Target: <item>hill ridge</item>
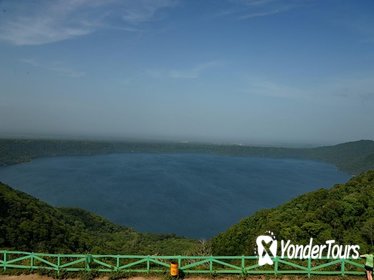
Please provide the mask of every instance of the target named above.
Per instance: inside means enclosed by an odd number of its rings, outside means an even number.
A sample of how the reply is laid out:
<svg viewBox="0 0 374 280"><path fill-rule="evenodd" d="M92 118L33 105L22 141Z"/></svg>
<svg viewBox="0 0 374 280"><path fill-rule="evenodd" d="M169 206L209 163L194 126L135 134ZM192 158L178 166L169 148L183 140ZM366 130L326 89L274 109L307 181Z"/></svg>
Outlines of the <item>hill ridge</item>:
<svg viewBox="0 0 374 280"><path fill-rule="evenodd" d="M321 189L301 195L275 208L261 210L250 216L245 218L222 233L212 239L212 253L220 255L230 255L253 254L256 237L268 231L273 231L278 239L290 240L306 245L311 237L317 242L322 242L333 239L342 244L356 244L360 245L362 252L371 252L374 248L374 169L354 177L345 184L338 184L330 189Z"/></svg>
<svg viewBox="0 0 374 280"><path fill-rule="evenodd" d="M156 234L140 233L130 228L116 225L101 217L88 211L77 208L56 208L25 193L14 189L0 182L0 248L14 250L47 252L51 253L68 252L114 253L175 254L181 254L195 248L196 242L190 239L178 237L173 234Z"/></svg>
<svg viewBox="0 0 374 280"><path fill-rule="evenodd" d="M248 146L242 145L224 145L189 143L133 142L117 142L65 140L0 139L0 166L3 166L25 162L41 157L61 156L90 155L116 153L131 153L135 152L158 153L190 152L197 153L208 153L237 156L252 156L261 157L284 158L306 159L322 161L336 165L341 170L353 174L357 174L374 168L374 141L370 140L361 140L348 142L330 146L326 146L311 148L293 148L271 147Z"/></svg>

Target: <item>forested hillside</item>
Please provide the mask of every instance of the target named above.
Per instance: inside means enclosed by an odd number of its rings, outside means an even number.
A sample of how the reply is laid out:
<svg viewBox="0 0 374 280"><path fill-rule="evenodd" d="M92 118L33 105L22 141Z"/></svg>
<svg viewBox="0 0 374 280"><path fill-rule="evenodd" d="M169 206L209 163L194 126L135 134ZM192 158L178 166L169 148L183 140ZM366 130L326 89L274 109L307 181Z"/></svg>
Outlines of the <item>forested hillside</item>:
<svg viewBox="0 0 374 280"><path fill-rule="evenodd" d="M357 244L361 246L361 252L369 252L374 250L374 171L369 171L351 179L347 184L337 185L330 189L322 189L302 195L285 204L273 209L262 210L249 217L244 219L213 239L212 244L213 255L253 255L256 237L268 231L274 232L277 238L306 244L312 236L316 243L332 239L341 244Z"/></svg>
<svg viewBox="0 0 374 280"><path fill-rule="evenodd" d="M55 208L28 195L0 183L0 248L42 252L81 252L119 254L182 254L193 251L196 245L195 241L170 235L150 234L139 233L131 229L113 224L103 218L81 209L61 208Z"/></svg>
<svg viewBox="0 0 374 280"><path fill-rule="evenodd" d="M188 143L134 142L119 142L85 141L47 140L22 140L0 139L0 166L15 164L32 160L39 157L104 154L113 153L129 153L133 152L156 153L206 153L237 156L247 156L277 158L289 158L318 160L333 164L341 170L351 174L357 174L374 168L374 141L368 140L364 140L340 144L339 145L313 148L288 148L266 147L259 147L240 145L223 145Z"/></svg>

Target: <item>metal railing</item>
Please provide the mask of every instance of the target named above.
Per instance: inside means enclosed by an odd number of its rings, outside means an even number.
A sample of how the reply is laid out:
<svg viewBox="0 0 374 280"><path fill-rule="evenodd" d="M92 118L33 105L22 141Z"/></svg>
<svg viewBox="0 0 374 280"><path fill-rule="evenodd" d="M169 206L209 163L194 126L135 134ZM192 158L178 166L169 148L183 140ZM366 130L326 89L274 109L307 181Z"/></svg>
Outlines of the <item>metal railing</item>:
<svg viewBox="0 0 374 280"><path fill-rule="evenodd" d="M325 258L317 259L293 260L277 257L273 258L274 265L258 266L258 256L162 256L152 255L148 256L132 255L60 254L52 254L36 253L16 251L0 251L0 267L5 271L9 269L22 269L31 271L44 270L49 270L57 272L55 273L66 272L95 271L108 273L113 272L146 273L164 273L168 271L170 266L170 262L177 262L180 270L187 274L229 274L252 275L270 274L271 275L282 275L297 274L310 276L313 275L338 275L342 276L351 275L360 275L364 274L364 266L359 260L347 259L329 259Z"/></svg>

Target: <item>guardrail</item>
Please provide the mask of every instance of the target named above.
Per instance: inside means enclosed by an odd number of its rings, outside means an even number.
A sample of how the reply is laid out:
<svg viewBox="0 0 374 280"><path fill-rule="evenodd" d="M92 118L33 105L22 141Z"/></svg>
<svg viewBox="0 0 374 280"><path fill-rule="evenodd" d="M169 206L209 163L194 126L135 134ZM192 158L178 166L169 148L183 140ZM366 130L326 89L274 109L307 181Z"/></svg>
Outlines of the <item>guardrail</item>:
<svg viewBox="0 0 374 280"><path fill-rule="evenodd" d="M108 273L113 272L146 273L164 273L168 271L170 267L170 262L177 262L180 270L187 274L225 274L258 275L268 274L273 275L282 275L297 274L310 276L313 275L336 275L340 276L353 275L364 275L364 265L357 260L349 259L329 259L325 258L300 260L279 258L277 257L273 258L274 266L258 266L258 256L161 256L153 255L149 256L131 255L112 255L68 254L52 254L36 253L16 251L0 251L0 267L5 271L8 269L23 269L31 271L40 270L47 270L56 271L58 275L61 272L66 272L95 271Z"/></svg>

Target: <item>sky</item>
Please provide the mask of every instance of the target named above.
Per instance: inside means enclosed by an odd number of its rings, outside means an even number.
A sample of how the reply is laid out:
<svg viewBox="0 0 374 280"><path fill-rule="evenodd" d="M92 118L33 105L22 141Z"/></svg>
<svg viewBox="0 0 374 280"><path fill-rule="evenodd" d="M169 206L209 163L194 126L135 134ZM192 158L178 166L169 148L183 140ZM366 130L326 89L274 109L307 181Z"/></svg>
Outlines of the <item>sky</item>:
<svg viewBox="0 0 374 280"><path fill-rule="evenodd" d="M0 0L0 137L60 138L85 139L134 139L277 145L295 144L306 145L332 144L363 139L374 139L374 0L129 0Z"/></svg>

